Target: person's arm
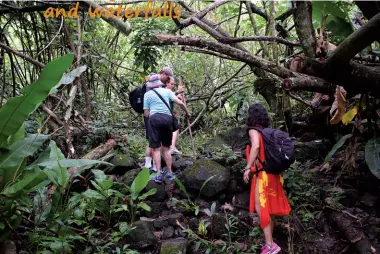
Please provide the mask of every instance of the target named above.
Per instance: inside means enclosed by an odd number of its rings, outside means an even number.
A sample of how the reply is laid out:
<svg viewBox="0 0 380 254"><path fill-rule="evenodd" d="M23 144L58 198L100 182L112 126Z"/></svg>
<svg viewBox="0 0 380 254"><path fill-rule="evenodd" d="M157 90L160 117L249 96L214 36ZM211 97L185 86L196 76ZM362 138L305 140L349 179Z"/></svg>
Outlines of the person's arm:
<svg viewBox="0 0 380 254"><path fill-rule="evenodd" d="M245 183L248 183L249 181L249 174L251 170L252 165L254 164L257 158L259 151L260 146L259 139L260 137L259 132L253 129L252 129L250 130L249 131L249 135L251 144L251 148L250 153L244 173L243 180L244 178Z"/></svg>
<svg viewBox="0 0 380 254"><path fill-rule="evenodd" d="M149 117L150 111L150 103L149 103L150 101L147 95L145 93L143 101L144 116L146 117Z"/></svg>
<svg viewBox="0 0 380 254"><path fill-rule="evenodd" d="M176 90L175 95L178 95L183 93L184 92L184 88L182 84L181 83L178 87L177 92Z"/></svg>
<svg viewBox="0 0 380 254"><path fill-rule="evenodd" d="M249 131L249 135L251 144L251 148L249 158L247 162L246 171L248 168L248 170L252 167L256 160L259 152L260 145L259 141L260 139L260 135L258 131L253 129L252 129L250 130Z"/></svg>
<svg viewBox="0 0 380 254"><path fill-rule="evenodd" d="M180 100L176 97L173 101L181 107L185 112L187 116L190 116L190 114L185 104Z"/></svg>

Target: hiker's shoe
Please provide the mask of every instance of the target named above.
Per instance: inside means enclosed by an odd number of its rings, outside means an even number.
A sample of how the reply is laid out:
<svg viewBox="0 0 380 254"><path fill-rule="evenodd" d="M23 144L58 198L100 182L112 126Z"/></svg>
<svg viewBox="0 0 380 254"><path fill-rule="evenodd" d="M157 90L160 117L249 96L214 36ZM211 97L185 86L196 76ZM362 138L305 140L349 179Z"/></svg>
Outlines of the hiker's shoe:
<svg viewBox="0 0 380 254"><path fill-rule="evenodd" d="M150 175L151 174L157 173L157 169L156 168L152 166L152 167L149 168Z"/></svg>
<svg viewBox="0 0 380 254"><path fill-rule="evenodd" d="M166 167L162 168L160 171L162 176L165 176L167 174L168 170Z"/></svg>
<svg viewBox="0 0 380 254"><path fill-rule="evenodd" d="M170 181L173 181L175 179L175 175L172 173L167 173L166 175L166 179Z"/></svg>
<svg viewBox="0 0 380 254"><path fill-rule="evenodd" d="M154 178L154 182L158 183L162 183L162 179L161 175L156 175Z"/></svg>
<svg viewBox="0 0 380 254"><path fill-rule="evenodd" d="M261 254L275 254L279 253L281 249L277 244L273 242L272 246L270 246L266 244L261 248Z"/></svg>
<svg viewBox="0 0 380 254"><path fill-rule="evenodd" d="M173 148L175 149L170 149L170 153L173 155L182 155L182 151L181 153L177 148Z"/></svg>

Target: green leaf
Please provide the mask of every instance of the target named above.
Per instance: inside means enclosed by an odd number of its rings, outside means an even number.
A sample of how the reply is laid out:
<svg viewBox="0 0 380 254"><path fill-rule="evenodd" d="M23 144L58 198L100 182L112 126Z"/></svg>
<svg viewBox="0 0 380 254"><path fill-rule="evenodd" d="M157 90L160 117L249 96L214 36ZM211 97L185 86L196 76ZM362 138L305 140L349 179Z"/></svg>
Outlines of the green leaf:
<svg viewBox="0 0 380 254"><path fill-rule="evenodd" d="M347 22L343 19L339 17L333 17L330 22L326 24L326 28L330 30L333 34L337 36L348 37L353 31L353 29L350 23Z"/></svg>
<svg viewBox="0 0 380 254"><path fill-rule="evenodd" d="M17 141L22 140L25 138L25 127L24 123L23 123L17 132L11 135L8 139L7 144L8 142L8 147Z"/></svg>
<svg viewBox="0 0 380 254"><path fill-rule="evenodd" d="M203 189L209 181L215 177L217 175L214 175L210 177L203 183L199 192L199 197Z"/></svg>
<svg viewBox="0 0 380 254"><path fill-rule="evenodd" d="M9 99L5 105L0 108L0 119L2 119L0 123L0 146L3 145L7 138L18 131L23 123L27 118L29 114L33 112L39 104L43 102L48 95L51 88L57 84L66 70L70 67L74 57L73 53L63 56L56 60L49 63L45 66L36 82L22 89L23 95Z"/></svg>
<svg viewBox="0 0 380 254"><path fill-rule="evenodd" d="M188 194L186 189L182 182L181 182L176 176L175 181L179 187L185 194L190 202L191 202L190 195Z"/></svg>
<svg viewBox="0 0 380 254"><path fill-rule="evenodd" d="M197 243L196 241L195 248L195 249L193 250L198 251L199 247L200 248L201 243L199 240Z"/></svg>
<svg viewBox="0 0 380 254"><path fill-rule="evenodd" d="M56 172L56 177L57 175L56 181L63 189L67 184L69 179L67 167L63 167L59 162L61 160L65 159L65 157L54 141L51 141L50 144L51 149L50 156L51 157L49 157L51 161L56 161L57 163L57 167L50 167L51 170ZM49 167L43 171L49 171Z"/></svg>
<svg viewBox="0 0 380 254"><path fill-rule="evenodd" d="M312 4L313 10L313 14L314 12L315 11L318 13L322 14L322 10L324 10L324 14L326 15L327 14L332 15L336 17L338 17L342 19L345 19L347 15L345 14L335 2L331 1L313 1ZM319 15L319 22L322 16L323 15ZM315 17L313 16L313 18L318 18L316 17Z"/></svg>
<svg viewBox="0 0 380 254"><path fill-rule="evenodd" d="M0 193L6 196L10 196L16 194L20 192L26 193L31 189L38 185L45 180L47 176L44 172L40 172L33 174L24 178L16 183L15 183L8 187L2 192Z"/></svg>
<svg viewBox="0 0 380 254"><path fill-rule="evenodd" d="M59 165L67 168L74 167L79 167L96 164L104 164L112 166L110 163L96 160L80 159L65 159L61 160L55 161L42 162L36 165L39 165L37 166L50 167L58 167Z"/></svg>
<svg viewBox="0 0 380 254"><path fill-rule="evenodd" d="M96 191L94 190L89 189L87 190L82 194L86 197L92 199L104 200L105 198L105 197Z"/></svg>
<svg viewBox="0 0 380 254"><path fill-rule="evenodd" d="M324 161L324 164L330 161L331 158L335 153L345 142L348 138L352 137L352 134L348 134L348 135L343 136L333 147L332 149L326 157Z"/></svg>
<svg viewBox="0 0 380 254"><path fill-rule="evenodd" d="M103 190L107 190L111 188L113 185L113 181L108 179L104 180L100 182L97 183L101 186L101 187Z"/></svg>
<svg viewBox="0 0 380 254"><path fill-rule="evenodd" d="M145 199L149 196L156 194L157 190L156 188L153 188L151 189L147 192L141 195L141 197L140 195L138 199L140 200L144 200Z"/></svg>
<svg viewBox="0 0 380 254"><path fill-rule="evenodd" d="M16 142L9 147L8 151L4 152L0 152L0 169L6 169L12 167L18 166L26 157L32 155L39 149L43 142L47 140L49 136L40 134L32 134L28 138Z"/></svg>
<svg viewBox="0 0 380 254"><path fill-rule="evenodd" d="M150 178L149 169L147 168L143 168L141 172L137 175L133 182L131 186L131 190L133 198L134 199L136 199L141 191L146 187L149 182Z"/></svg>
<svg viewBox="0 0 380 254"><path fill-rule="evenodd" d="M151 211L151 207L144 203L141 203L137 204L137 206L145 210L145 211L149 211L147 212Z"/></svg>
<svg viewBox="0 0 380 254"><path fill-rule="evenodd" d="M380 138L372 138L372 139L368 141L365 147L365 156L366 162L369 168L373 175L380 179Z"/></svg>
<svg viewBox="0 0 380 254"><path fill-rule="evenodd" d="M95 169L91 170L93 173L97 182L100 182L104 180L108 179L108 178L102 170L98 170Z"/></svg>
<svg viewBox="0 0 380 254"><path fill-rule="evenodd" d="M40 163L45 162L50 160L50 156L51 148L50 146L46 148L32 164L32 165L36 165Z"/></svg>

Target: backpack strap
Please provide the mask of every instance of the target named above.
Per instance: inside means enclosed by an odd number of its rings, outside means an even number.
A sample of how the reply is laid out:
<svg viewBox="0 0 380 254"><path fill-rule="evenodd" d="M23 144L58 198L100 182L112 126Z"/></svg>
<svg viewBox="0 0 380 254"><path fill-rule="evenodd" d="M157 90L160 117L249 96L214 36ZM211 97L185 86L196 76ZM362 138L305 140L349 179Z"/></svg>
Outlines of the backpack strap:
<svg viewBox="0 0 380 254"><path fill-rule="evenodd" d="M160 94L155 90L157 89L152 89L153 92L156 93L157 96L159 97L169 110L172 116L174 116L172 111L170 107ZM174 119L173 120L174 122Z"/></svg>

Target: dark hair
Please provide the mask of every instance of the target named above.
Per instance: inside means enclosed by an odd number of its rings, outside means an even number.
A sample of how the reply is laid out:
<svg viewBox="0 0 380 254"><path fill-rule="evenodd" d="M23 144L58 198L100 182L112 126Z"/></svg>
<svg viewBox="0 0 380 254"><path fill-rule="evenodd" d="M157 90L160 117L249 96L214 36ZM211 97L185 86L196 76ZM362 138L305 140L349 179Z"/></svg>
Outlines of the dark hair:
<svg viewBox="0 0 380 254"><path fill-rule="evenodd" d="M258 104L253 104L249 107L248 111L246 121L247 126L254 126L259 125L265 128L269 127L270 123L270 121L268 113L264 107L262 105Z"/></svg>

